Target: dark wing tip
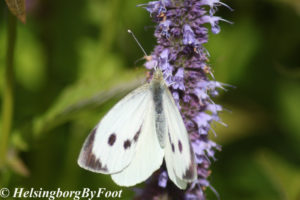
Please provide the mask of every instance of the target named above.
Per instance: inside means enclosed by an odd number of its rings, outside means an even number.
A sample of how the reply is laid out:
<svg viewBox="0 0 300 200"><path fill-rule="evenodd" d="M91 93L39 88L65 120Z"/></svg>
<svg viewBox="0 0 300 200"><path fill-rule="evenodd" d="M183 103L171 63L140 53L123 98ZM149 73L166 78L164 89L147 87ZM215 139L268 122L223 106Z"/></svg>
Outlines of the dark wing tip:
<svg viewBox="0 0 300 200"><path fill-rule="evenodd" d="M195 180L196 178L197 180L197 167L195 161L195 155L191 145L190 146L190 153L191 161L188 168L186 170L183 176L183 179L189 182L191 182Z"/></svg>
<svg viewBox="0 0 300 200"><path fill-rule="evenodd" d="M183 175L183 179L188 182L190 182L194 181L197 177L197 173L196 166L194 162L191 162L189 166L186 170L184 174Z"/></svg>
<svg viewBox="0 0 300 200"><path fill-rule="evenodd" d="M93 130L89 135L84 143L84 144L79 156L78 161L77 161L79 166L90 171L96 172L107 173L108 173L108 171L107 167L102 164L99 158L96 158L92 151L94 143L95 135L97 128L97 127L93 129Z"/></svg>
<svg viewBox="0 0 300 200"><path fill-rule="evenodd" d="M78 165L83 168L90 171L101 173L108 173L108 170L106 166L101 163L100 159L96 159L96 157L92 154L87 155L82 154L84 155L80 155L80 157L78 159Z"/></svg>

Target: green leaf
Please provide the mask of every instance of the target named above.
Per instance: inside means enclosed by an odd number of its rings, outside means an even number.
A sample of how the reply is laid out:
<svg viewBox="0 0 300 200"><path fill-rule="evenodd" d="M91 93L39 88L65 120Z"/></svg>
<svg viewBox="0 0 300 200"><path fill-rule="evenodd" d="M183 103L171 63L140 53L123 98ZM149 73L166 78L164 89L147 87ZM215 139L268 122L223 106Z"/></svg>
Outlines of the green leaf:
<svg viewBox="0 0 300 200"><path fill-rule="evenodd" d="M29 29L25 29L27 28L23 26L18 28L18 35L19 35L17 44L16 49L15 57L16 61L15 62L16 78L22 85L22 86L31 91L37 91L43 87L46 79L46 71L45 55L41 44L35 36L31 33Z"/></svg>
<svg viewBox="0 0 300 200"><path fill-rule="evenodd" d="M6 49L7 41L6 32L5 34L6 29L0 29L0 49L2 49L2 51L0 51L0 64L1 62L0 71L0 78L1 76L0 83L0 96L2 96L4 86L4 82L5 78L4 80L5 69L4 65L6 60L5 58L6 54L6 50L4 49Z"/></svg>
<svg viewBox="0 0 300 200"><path fill-rule="evenodd" d="M299 200L300 194L300 169L288 163L284 160L268 150L262 150L257 153L257 160L260 165L273 184L276 189L278 190L282 197L281 199L286 200Z"/></svg>
<svg viewBox="0 0 300 200"><path fill-rule="evenodd" d="M116 86L110 89L106 90L99 90L91 96L90 95L92 92L88 89L93 86L89 86L84 83L85 87L79 84L79 85L69 88L63 92L56 102L49 110L45 115L39 117L34 120L34 133L39 135L41 133L46 132L70 120L76 116L80 112L93 107L101 106L109 101L114 98L119 98L123 96L127 93L135 88L141 83L141 79L128 82L125 78L125 80ZM76 94L80 92L80 95ZM73 100L72 97L76 97ZM125 77L129 74L124 75Z"/></svg>
<svg viewBox="0 0 300 200"><path fill-rule="evenodd" d="M300 117L300 87L298 83L294 81L290 80L282 80L279 85L278 96L276 99L277 103L278 112L278 116L277 116L279 124L282 128L281 129L285 131L289 135L291 143L292 144L297 148L294 149L300 149L298 148L300 141L300 125L299 121Z"/></svg>
<svg viewBox="0 0 300 200"><path fill-rule="evenodd" d="M12 146L17 149L19 150L26 151L27 151L29 147L28 146L27 142L24 139L21 133L22 132L18 130L14 130L12 134L10 139L11 139Z"/></svg>
<svg viewBox="0 0 300 200"><path fill-rule="evenodd" d="M33 128L36 135L46 132L72 119L81 112L94 107L102 105L114 98L119 98L138 86L142 83L141 78L137 78L141 73L142 67L140 67L141 70L135 72L124 70L122 67L123 65L118 57L110 53L106 53L101 46L89 40L85 40L79 47L81 55L79 71L80 77L77 82L64 89L55 102L43 115L36 118L33 123Z"/></svg>

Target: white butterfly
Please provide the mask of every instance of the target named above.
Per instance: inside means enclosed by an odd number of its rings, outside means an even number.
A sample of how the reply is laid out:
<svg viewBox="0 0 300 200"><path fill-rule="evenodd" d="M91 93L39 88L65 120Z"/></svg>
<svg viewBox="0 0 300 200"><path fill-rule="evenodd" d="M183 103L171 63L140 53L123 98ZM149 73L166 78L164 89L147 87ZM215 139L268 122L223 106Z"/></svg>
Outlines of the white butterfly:
<svg viewBox="0 0 300 200"><path fill-rule="evenodd" d="M151 82L140 87L130 93L116 104L103 118L86 139L78 159L78 164L83 168L94 172L106 174L111 174L113 181L119 185L124 186L132 186L146 180L155 171L159 169L162 164L164 157L169 177L180 189L185 189L188 182L192 182L197 178L196 167L194 160L194 155L183 120L170 92L164 80L161 70L157 69L154 73Z"/></svg>

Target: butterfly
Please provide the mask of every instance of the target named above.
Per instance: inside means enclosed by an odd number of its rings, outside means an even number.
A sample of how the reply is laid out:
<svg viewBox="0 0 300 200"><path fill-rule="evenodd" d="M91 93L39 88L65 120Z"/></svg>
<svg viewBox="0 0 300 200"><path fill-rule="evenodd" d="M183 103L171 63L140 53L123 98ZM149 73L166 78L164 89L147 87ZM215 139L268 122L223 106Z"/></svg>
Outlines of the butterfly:
<svg viewBox="0 0 300 200"><path fill-rule="evenodd" d="M163 73L160 69L156 69L150 82L145 84L131 92L117 103L103 118L96 126L85 140L78 159L79 166L83 168L97 173L110 174L114 182L121 186L132 186L144 181L160 168L164 160L167 168L168 176L175 185L181 189L185 189L188 183L194 181L197 177L195 160L195 156L190 143L187 131L180 113L174 100L163 77Z"/></svg>

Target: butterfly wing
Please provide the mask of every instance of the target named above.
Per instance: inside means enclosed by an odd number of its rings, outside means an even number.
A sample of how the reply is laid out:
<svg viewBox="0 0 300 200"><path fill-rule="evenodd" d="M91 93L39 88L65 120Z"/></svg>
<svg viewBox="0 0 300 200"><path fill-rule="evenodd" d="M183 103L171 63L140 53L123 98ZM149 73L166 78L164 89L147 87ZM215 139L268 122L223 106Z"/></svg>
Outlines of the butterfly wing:
<svg viewBox="0 0 300 200"><path fill-rule="evenodd" d="M156 133L155 124L155 120L154 105L152 100L148 106L142 128L138 143L137 142L136 152L129 166L119 173L112 175L112 179L119 185L124 186L132 186L136 184L144 181L155 171L161 166L163 160L164 154L164 149L160 145Z"/></svg>
<svg viewBox="0 0 300 200"><path fill-rule="evenodd" d="M186 183L191 182L196 179L197 175L196 170L196 165L194 159L194 155L189 139L187 131L182 118L173 98L166 85L165 84L163 95L163 108L164 108L167 127L168 132L167 133L165 152L165 159L169 177L179 188L184 189L186 188Z"/></svg>
<svg viewBox="0 0 300 200"><path fill-rule="evenodd" d="M149 104L152 100L151 96L151 92L149 89L149 84L146 84L138 88L130 93L116 104L103 118L86 139L78 159L78 163L81 167L94 172L107 174L118 173L128 166L135 154L137 145L141 131L143 128L143 123L148 109L147 108Z"/></svg>

